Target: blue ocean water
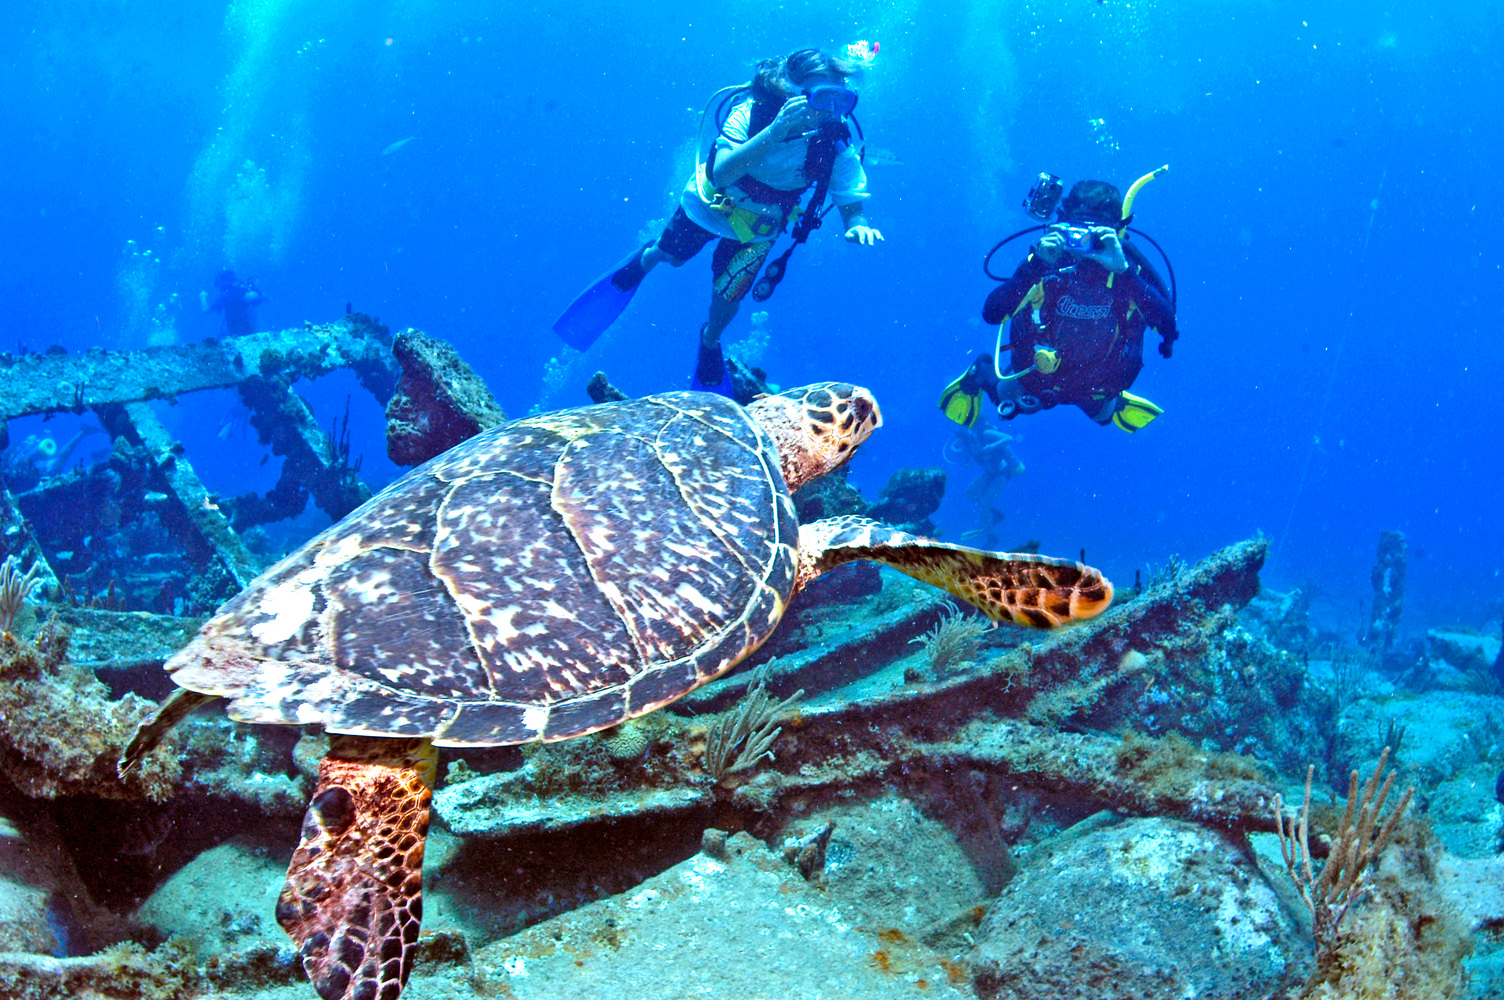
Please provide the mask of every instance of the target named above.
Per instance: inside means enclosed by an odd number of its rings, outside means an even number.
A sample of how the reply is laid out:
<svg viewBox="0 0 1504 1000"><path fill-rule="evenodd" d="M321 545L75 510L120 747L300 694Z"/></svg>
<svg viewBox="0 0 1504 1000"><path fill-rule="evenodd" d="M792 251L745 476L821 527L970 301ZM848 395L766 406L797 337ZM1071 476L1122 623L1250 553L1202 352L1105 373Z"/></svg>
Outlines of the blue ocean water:
<svg viewBox="0 0 1504 1000"><path fill-rule="evenodd" d="M905 3L583 5L341 2L11 4L0 48L7 155L0 159L0 350L131 346L221 333L197 299L224 266L258 282L263 329L328 321L351 307L452 340L512 414L584 402L583 381L598 368L633 395L684 386L707 299L708 251L680 271L655 271L624 318L583 358L568 358L548 326L572 296L667 219L693 163L700 113L715 89L747 79L757 57L876 40L881 50L860 86L859 120L874 150L869 218L887 237L877 249L847 246L829 226L801 250L767 311L764 368L785 387L824 378L863 382L879 395L888 424L854 462L852 478L872 497L897 467L939 465L952 429L934 405L938 393L995 334L980 321L983 253L1027 222L1019 203L1039 170L1126 185L1162 163L1172 168L1139 195L1136 221L1175 261L1182 337L1170 362L1150 350L1135 388L1167 413L1133 438L1063 408L1010 424L1028 471L1005 491L1005 538L1088 559L1121 582L1176 553L1192 559L1261 530L1273 541L1265 585L1313 587L1329 618L1356 628L1380 529L1404 530L1411 545L1407 624L1496 622L1504 589L1499 428L1501 250L1490 229L1504 206L1492 169L1503 150L1490 102L1501 88L1504 22L1487 4L1229 2L921 0ZM325 423L351 399L355 449L375 482L397 473L383 460L378 404L339 379L309 390ZM269 476L251 445L192 452L211 487ZM184 401L175 429L193 445L227 427L229 396L219 403ZM954 467L940 526L954 538L976 519L961 491L974 470ZM732 342L751 327L750 303L728 334Z"/></svg>

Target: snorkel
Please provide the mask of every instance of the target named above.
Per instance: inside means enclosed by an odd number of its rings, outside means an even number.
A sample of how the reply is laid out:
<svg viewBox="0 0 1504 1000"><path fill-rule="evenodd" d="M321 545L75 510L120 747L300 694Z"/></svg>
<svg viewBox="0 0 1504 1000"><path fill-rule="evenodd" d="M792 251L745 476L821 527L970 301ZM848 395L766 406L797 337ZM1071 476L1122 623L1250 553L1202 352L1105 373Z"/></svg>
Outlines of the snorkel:
<svg viewBox="0 0 1504 1000"><path fill-rule="evenodd" d="M1123 201L1119 231L1120 236L1127 229L1132 218L1132 207L1138 193L1146 184L1169 170L1170 165L1166 164L1138 178L1130 187Z"/></svg>

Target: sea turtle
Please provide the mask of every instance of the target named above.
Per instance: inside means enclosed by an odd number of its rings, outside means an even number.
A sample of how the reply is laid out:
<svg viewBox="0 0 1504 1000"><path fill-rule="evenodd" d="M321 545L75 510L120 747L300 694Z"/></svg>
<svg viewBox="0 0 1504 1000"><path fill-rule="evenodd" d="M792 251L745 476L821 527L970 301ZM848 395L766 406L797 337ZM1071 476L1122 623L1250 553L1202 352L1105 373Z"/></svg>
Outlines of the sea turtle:
<svg viewBox="0 0 1504 1000"><path fill-rule="evenodd" d="M989 553L910 536L871 519L839 517L798 525L789 492L842 464L882 421L872 394L848 383L820 383L738 405L716 394L675 392L531 417L485 431L412 471L261 576L221 608L165 666L180 689L141 728L120 762L124 773L192 708L215 697L227 698L229 717L245 723L320 724L331 739L275 915L296 942L313 985L325 1000L396 1000L408 977L421 917L421 865L435 766L435 746L479 747L565 739L604 729L662 707L728 670L766 641L800 587L839 563L873 559L952 592L995 618L1043 628L1095 615L1111 603L1112 587L1095 569L1040 556Z"/></svg>

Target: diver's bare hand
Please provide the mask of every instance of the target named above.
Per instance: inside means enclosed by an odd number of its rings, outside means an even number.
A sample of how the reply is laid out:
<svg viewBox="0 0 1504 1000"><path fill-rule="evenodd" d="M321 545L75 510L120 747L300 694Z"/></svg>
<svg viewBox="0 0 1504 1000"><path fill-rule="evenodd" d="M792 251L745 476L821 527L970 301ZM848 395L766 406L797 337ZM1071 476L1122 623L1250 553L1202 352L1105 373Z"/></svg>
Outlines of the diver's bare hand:
<svg viewBox="0 0 1504 1000"><path fill-rule="evenodd" d="M808 99L802 95L788 99L781 108L772 123L768 127L774 139L780 142L787 142L801 137L819 126L819 113L808 107Z"/></svg>
<svg viewBox="0 0 1504 1000"><path fill-rule="evenodd" d="M1055 265L1066 251L1067 247L1062 227L1057 224L1050 227L1042 238L1031 249L1032 254L1048 265Z"/></svg>
<svg viewBox="0 0 1504 1000"><path fill-rule="evenodd" d="M1093 235L1092 249L1081 255L1095 261L1113 273L1122 273L1128 269L1128 262L1118 232L1109 226L1097 226L1090 228Z"/></svg>
<svg viewBox="0 0 1504 1000"><path fill-rule="evenodd" d="M864 224L857 224L848 229L843 236L847 241L863 245L872 245L885 240L879 230Z"/></svg>

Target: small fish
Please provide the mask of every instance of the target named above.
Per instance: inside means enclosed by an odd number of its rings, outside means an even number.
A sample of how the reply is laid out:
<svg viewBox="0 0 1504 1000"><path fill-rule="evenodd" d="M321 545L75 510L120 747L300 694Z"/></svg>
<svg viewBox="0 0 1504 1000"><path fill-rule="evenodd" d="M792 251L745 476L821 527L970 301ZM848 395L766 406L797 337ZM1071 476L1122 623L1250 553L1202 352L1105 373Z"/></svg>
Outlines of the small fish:
<svg viewBox="0 0 1504 1000"><path fill-rule="evenodd" d="M384 157L389 156L400 150L415 140L417 136L409 136L391 143L382 150L380 155Z"/></svg>

